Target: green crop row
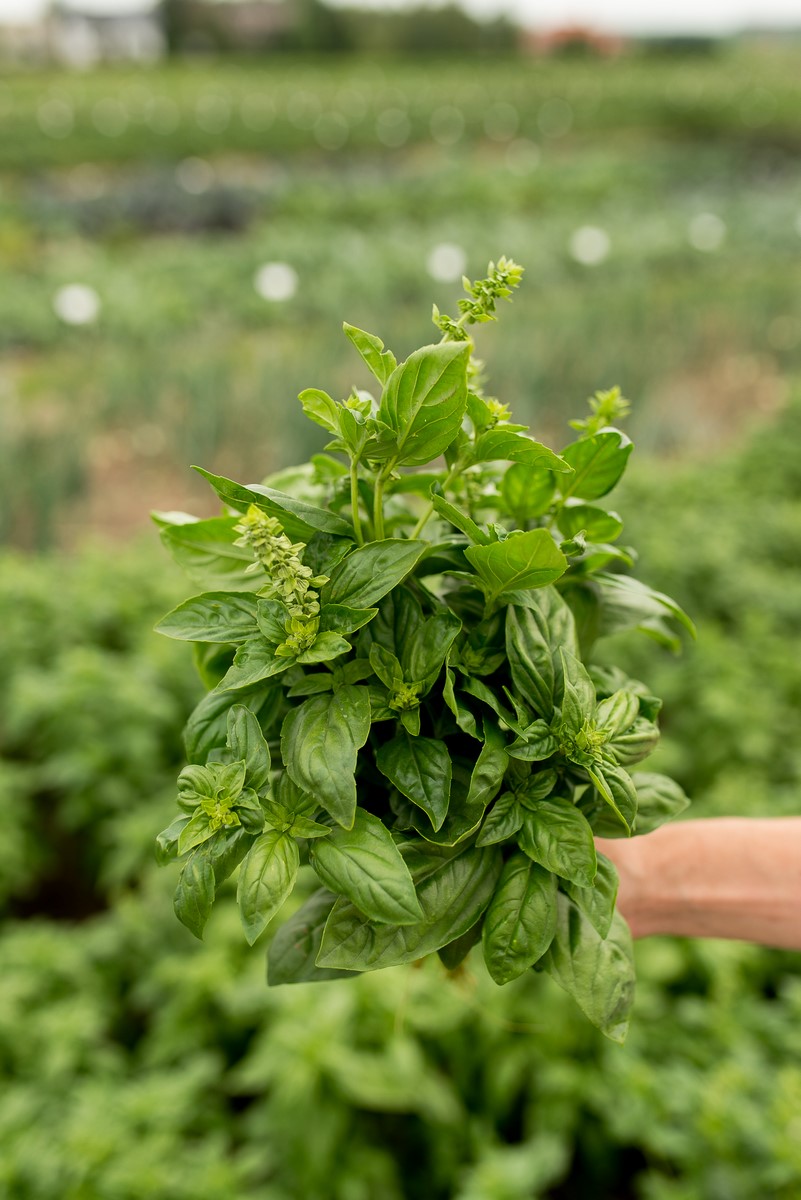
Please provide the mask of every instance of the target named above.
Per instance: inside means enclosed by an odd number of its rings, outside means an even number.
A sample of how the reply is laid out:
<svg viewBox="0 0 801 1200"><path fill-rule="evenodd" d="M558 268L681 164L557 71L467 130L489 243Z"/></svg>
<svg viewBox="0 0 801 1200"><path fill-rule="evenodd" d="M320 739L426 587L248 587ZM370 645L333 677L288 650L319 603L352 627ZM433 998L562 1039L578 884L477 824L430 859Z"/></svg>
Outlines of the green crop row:
<svg viewBox="0 0 801 1200"><path fill-rule="evenodd" d="M596 135L612 128L708 138L720 137L796 146L801 135L796 92L798 53L791 43L786 50L732 47L712 59L631 58L610 62L504 59L477 62L441 61L251 59L186 63L144 70L115 68L81 74L33 73L7 77L0 94L0 169L36 168L92 161L162 160L229 150L273 154L308 152L334 154L352 149L395 149L408 143L450 146L478 139L542 138L555 140L574 135Z"/></svg>
<svg viewBox="0 0 801 1200"><path fill-rule="evenodd" d="M262 953L243 946L233 902L219 904L202 946L174 921L170 900L174 877L151 864L151 835L170 818L180 727L198 692L183 651L151 633L151 623L187 591L153 544L110 558L103 550L35 562L6 553L0 565L0 658L5 700L0 725L0 887L5 919L0 944L0 1192L21 1200L189 1200L373 1200L566 1200L752 1200L756 1196L795 1200L801 1188L801 999L796 956L742 945L657 939L637 945L639 993L626 1047L601 1042L546 979L534 975L498 989L473 960L451 976L435 961L329 985L266 989ZM662 469L643 461L629 486L627 531L644 550L638 574L676 594L699 623L699 642L674 661L647 642L625 644L631 661L665 696L663 761L696 797L694 814L798 812L801 756L794 727L801 695L801 665L791 650L799 610L801 405L797 402L716 465Z"/></svg>

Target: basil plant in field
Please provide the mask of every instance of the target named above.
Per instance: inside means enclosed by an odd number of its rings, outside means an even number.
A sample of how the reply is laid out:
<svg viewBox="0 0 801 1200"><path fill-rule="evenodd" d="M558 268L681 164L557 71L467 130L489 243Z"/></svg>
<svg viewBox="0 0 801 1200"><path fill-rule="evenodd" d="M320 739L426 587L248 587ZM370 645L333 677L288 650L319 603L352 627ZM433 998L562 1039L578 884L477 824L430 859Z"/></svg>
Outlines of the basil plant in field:
<svg viewBox="0 0 801 1200"><path fill-rule="evenodd" d="M157 840L159 859L182 864L174 904L179 919L200 938L221 883L238 868L237 899L246 938L255 943L290 894L302 863L314 871L320 886L274 935L267 955L270 984L325 980L413 961L434 951L453 970L479 941L490 975L501 985L533 968L550 974L608 1036L622 1040L635 984L629 931L615 908L617 880L613 864L596 850L594 836L623 837L650 831L688 803L674 781L639 768L657 744L659 700L616 667L593 665L594 646L607 635L634 628L674 647L677 625L693 628L677 604L632 577L633 551L618 544L622 520L602 503L625 469L633 445L615 425L629 408L617 389L597 394L561 454L541 444L484 390L468 327L494 319L497 304L518 285L523 269L502 258L482 281L466 282L458 319L433 311L441 338L399 362L377 337L347 324L343 330L375 380L370 391L356 388L342 401L312 387L299 396L304 412L330 435L325 452L258 485L246 486L201 470L222 502L222 515L202 521L184 514L156 514L165 544L201 591L161 620L159 632L192 643L207 693L185 725L187 764L178 778L178 816Z"/></svg>

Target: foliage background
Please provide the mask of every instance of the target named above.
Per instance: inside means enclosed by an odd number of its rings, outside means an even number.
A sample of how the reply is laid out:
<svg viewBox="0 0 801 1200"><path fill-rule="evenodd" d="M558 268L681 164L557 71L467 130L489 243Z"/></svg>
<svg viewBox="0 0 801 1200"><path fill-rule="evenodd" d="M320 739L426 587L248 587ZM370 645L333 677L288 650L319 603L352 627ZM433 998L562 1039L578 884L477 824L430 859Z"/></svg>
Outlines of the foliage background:
<svg viewBox="0 0 801 1200"><path fill-rule="evenodd" d="M188 461L251 479L314 450L293 396L303 385L347 389L354 366L338 327L343 318L375 330L401 354L429 336L428 305L451 306L459 284L427 277L429 255L444 242L464 249L471 274L504 252L529 268L519 299L481 339L495 393L554 445L589 391L619 382L636 404L631 428L639 447L620 508L646 580L674 594L699 622L699 640L678 662L633 642L608 647L666 698L661 764L696 798L694 813L798 813L801 772L797 614L801 610L799 208L798 52L736 45L706 57L458 62L197 61L144 71L9 75L0 85L0 344L0 524L8 546L0 560L0 828L0 959L0 1193L26 1200L175 1198L517 1200L751 1200L756 1194L791 1200L801 1191L801 992L797 956L733 944L657 939L637 946L640 991L627 1047L603 1044L544 978L496 988L473 961L452 979L434 962L329 986L265 990L262 951L245 948L232 907L216 915L200 947L171 915L172 875L152 865L152 834L170 818L182 723L199 690L185 652L150 633L153 621L186 592L146 529L146 509L209 505L189 478ZM57 288L76 282L95 288L101 307L95 323L70 327L52 309ZM297 271L297 292L283 304L265 301L252 286L256 270L277 259ZM609 235L608 256L593 266L576 259L571 239L587 225ZM717 248L697 249L700 214L724 222Z"/></svg>

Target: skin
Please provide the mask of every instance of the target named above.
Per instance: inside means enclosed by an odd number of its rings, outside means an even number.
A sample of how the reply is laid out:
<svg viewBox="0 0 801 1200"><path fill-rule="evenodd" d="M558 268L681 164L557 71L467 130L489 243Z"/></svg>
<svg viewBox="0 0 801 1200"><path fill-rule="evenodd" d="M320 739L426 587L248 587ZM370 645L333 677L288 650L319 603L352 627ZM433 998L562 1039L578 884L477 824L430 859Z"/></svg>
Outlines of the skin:
<svg viewBox="0 0 801 1200"><path fill-rule="evenodd" d="M714 818L680 822L631 839L597 839L598 849L615 863L621 880L617 904L636 938L660 934L679 936L739 939L778 948L801 950L801 817L782 818Z"/></svg>

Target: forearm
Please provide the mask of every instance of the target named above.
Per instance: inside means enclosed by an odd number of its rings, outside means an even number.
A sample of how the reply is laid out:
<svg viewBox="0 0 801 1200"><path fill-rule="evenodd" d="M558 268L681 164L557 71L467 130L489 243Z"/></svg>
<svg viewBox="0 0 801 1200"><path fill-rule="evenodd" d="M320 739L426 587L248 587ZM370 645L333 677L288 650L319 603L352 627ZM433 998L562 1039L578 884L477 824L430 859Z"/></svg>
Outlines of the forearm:
<svg viewBox="0 0 801 1200"><path fill-rule="evenodd" d="M618 905L636 938L660 933L680 936L735 938L777 947L801 950L801 817L784 818L712 818L667 825L649 834L627 840L597 839L598 849L615 863L620 877Z"/></svg>

